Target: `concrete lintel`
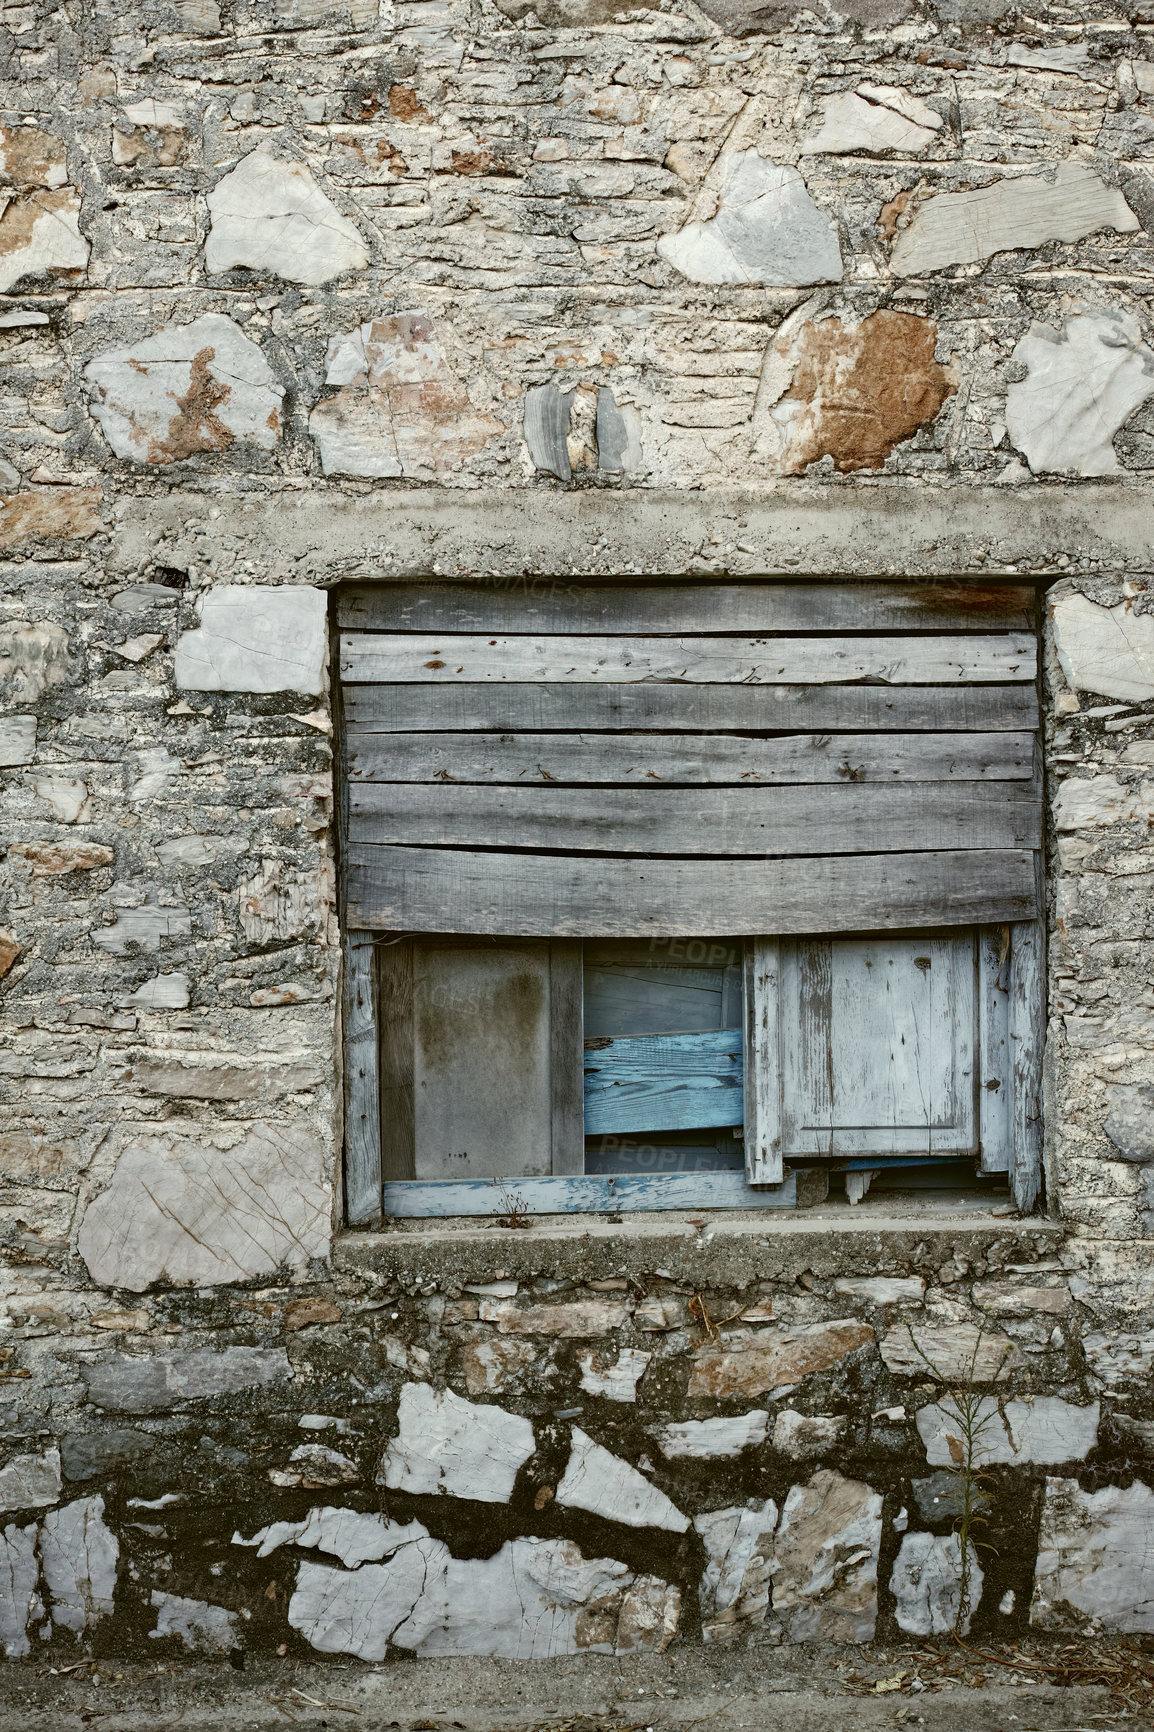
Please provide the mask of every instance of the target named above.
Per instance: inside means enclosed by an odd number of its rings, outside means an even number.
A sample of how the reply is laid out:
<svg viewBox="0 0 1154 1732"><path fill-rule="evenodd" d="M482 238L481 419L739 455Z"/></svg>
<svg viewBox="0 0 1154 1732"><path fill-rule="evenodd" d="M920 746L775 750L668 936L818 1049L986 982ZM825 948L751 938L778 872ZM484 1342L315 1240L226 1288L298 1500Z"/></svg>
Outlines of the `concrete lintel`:
<svg viewBox="0 0 1154 1732"><path fill-rule="evenodd" d="M330 486L238 495L179 491L119 499L110 561L118 572L141 570L159 555L154 537L163 538L165 560L204 561L201 530L213 549L241 549L261 579L329 584L348 577L384 580L433 574L710 573L875 577L1050 568L1061 554L1118 570L1148 570L1154 488L1148 485L1104 483L939 488L903 483L824 487L802 483L764 488L673 492L636 489L529 489L477 494L441 488L381 490L354 496Z"/></svg>

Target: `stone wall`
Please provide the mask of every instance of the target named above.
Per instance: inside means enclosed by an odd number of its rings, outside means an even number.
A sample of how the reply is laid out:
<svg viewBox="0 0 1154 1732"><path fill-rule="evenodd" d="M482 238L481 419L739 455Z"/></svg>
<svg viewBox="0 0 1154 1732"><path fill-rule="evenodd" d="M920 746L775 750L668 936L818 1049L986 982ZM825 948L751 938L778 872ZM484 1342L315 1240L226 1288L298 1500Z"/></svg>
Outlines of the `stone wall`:
<svg viewBox="0 0 1154 1732"><path fill-rule="evenodd" d="M1150 1629L1153 1598L1154 1037L1150 925L1154 624L1145 610L1154 437L1149 224L1154 220L1154 25L1123 12L846 0L844 10L679 0L628 13L612 0L282 0L259 6L182 0L114 8L9 6L0 15L0 346L4 356L0 528L0 1540L0 1645L9 1656L296 1647L349 1654L639 1652L678 1642L845 1640L946 1629L960 1612L957 1416L941 1380L972 1389L994 1499L963 1615L975 1632ZM634 571L1034 574L1047 599L1047 752L1052 828L1046 1216L891 1218L870 1202L849 1217L340 1232L340 960L326 592L343 579L480 571L495 578Z"/></svg>

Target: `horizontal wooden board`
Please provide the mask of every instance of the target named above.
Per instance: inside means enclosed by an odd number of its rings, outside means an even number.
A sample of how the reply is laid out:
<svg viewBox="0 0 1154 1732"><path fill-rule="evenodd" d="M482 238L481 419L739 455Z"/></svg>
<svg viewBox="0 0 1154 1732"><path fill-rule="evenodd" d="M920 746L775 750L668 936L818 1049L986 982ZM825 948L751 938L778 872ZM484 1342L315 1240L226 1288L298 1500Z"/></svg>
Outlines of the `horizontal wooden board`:
<svg viewBox="0 0 1154 1732"><path fill-rule="evenodd" d="M1031 634L818 637L671 636L629 637L495 636L455 633L345 633L341 637L341 677L354 681L449 684L458 679L468 682L669 683L823 684L867 680L891 684L936 684L1029 681L1036 673L1035 640Z"/></svg>
<svg viewBox="0 0 1154 1732"><path fill-rule="evenodd" d="M351 787L348 834L352 843L391 843L415 846L522 848L614 854L710 856L864 854L912 850L1041 846L1041 797L1031 783L871 785L845 781L815 786L703 788L691 795L654 785L629 788L494 787L447 784L361 784Z"/></svg>
<svg viewBox="0 0 1154 1732"><path fill-rule="evenodd" d="M338 618L341 628L376 631L448 631L582 633L830 631L953 630L1025 630L1033 624L1035 599L1030 585L956 581L776 582L629 581L582 582L536 577L420 584L408 582L346 587L338 595Z"/></svg>
<svg viewBox="0 0 1154 1732"><path fill-rule="evenodd" d="M919 730L951 731L1032 730L1038 725L1037 691L1033 684L973 686L747 686L606 684L602 685L474 684L458 682L437 688L415 684L347 684L342 696L347 725L366 732L598 730L759 731Z"/></svg>
<svg viewBox="0 0 1154 1732"><path fill-rule="evenodd" d="M1034 854L1028 850L984 850L763 860L645 860L437 850L354 843L347 848L348 923L360 928L537 936L630 936L865 931L936 925L990 924L1036 918Z"/></svg>
<svg viewBox="0 0 1154 1732"><path fill-rule="evenodd" d="M719 1171L648 1176L556 1177L508 1181L504 1188L533 1215L716 1208L796 1209L796 1178L791 1175L780 1185L754 1188L747 1185L744 1173ZM433 1217L496 1217L508 1211L492 1182L386 1182L383 1188L383 1214L396 1218Z"/></svg>
<svg viewBox="0 0 1154 1732"><path fill-rule="evenodd" d="M568 784L725 785L835 783L847 780L868 783L1023 780L1034 774L1035 742L1032 733L908 733L791 735L757 739L731 735L525 733L521 734L435 733L388 736L351 727L346 736L347 763L352 783Z"/></svg>
<svg viewBox="0 0 1154 1732"><path fill-rule="evenodd" d="M741 1028L585 1041L584 1078L584 1127L586 1136L715 1128L741 1125L743 1116L742 1032Z"/></svg>

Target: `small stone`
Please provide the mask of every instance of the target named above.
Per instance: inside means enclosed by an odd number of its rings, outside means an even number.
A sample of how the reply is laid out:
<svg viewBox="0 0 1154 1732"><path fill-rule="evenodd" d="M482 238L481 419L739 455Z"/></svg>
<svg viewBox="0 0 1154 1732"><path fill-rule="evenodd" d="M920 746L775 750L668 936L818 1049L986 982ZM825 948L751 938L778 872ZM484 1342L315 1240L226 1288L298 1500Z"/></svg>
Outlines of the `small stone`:
<svg viewBox="0 0 1154 1732"><path fill-rule="evenodd" d="M1105 1383L1112 1387L1133 1383L1145 1384L1154 1374L1154 1329L1144 1333L1120 1331L1110 1333L1094 1331L1083 1337L1082 1346L1092 1372Z"/></svg>
<svg viewBox="0 0 1154 1732"><path fill-rule="evenodd" d="M331 1300L319 1295L290 1301L285 1311L285 1330L292 1332L317 1325L334 1324L342 1320L342 1310Z"/></svg>
<svg viewBox="0 0 1154 1732"><path fill-rule="evenodd" d="M97 1433L75 1433L64 1436L61 1446L63 1475L67 1480L82 1481L103 1473L110 1475L151 1453L157 1440L145 1432L123 1429Z"/></svg>
<svg viewBox="0 0 1154 1732"><path fill-rule="evenodd" d="M65 629L53 623L14 622L0 625L0 688L10 687L9 693L0 690L0 700L37 702L47 689L68 680L69 642Z"/></svg>
<svg viewBox="0 0 1154 1732"><path fill-rule="evenodd" d="M919 1304L925 1293L925 1281L920 1277L880 1277L840 1278L833 1282L834 1292L840 1295L858 1299L870 1306L884 1306L894 1304Z"/></svg>
<svg viewBox="0 0 1154 1732"><path fill-rule="evenodd" d="M61 1456L58 1448L52 1447L39 1454L24 1454L13 1457L0 1471L0 1512L17 1511L54 1504L62 1495Z"/></svg>
<svg viewBox="0 0 1154 1732"><path fill-rule="evenodd" d="M581 1389L587 1393L618 1402L637 1403L637 1385L653 1356L651 1353L629 1348L621 1350L613 1360L602 1354L587 1353L581 1357Z"/></svg>
<svg viewBox="0 0 1154 1732"><path fill-rule="evenodd" d="M1128 1487L1106 1486L1095 1492L1085 1491L1073 1478L1049 1478L1046 1485L1029 1624L1036 1629L1093 1636L1105 1633L1146 1633L1154 1631L1154 1492L1138 1479Z"/></svg>
<svg viewBox="0 0 1154 1732"><path fill-rule="evenodd" d="M665 1653L677 1634L682 1602L680 1590L654 1575L644 1575L636 1578L626 1592L619 1611L614 1652L619 1656L641 1653Z"/></svg>
<svg viewBox="0 0 1154 1732"><path fill-rule="evenodd" d="M612 389L599 386L597 395L596 424L596 438L599 470L610 473L631 473L639 468L642 458L640 431L640 421L637 410L629 403L618 407Z"/></svg>
<svg viewBox="0 0 1154 1732"><path fill-rule="evenodd" d="M769 1415L767 1410L756 1409L742 1415L720 1416L699 1421L672 1422L664 1426L657 1434L658 1447L668 1459L732 1459L747 1448L764 1443L767 1433Z"/></svg>
<svg viewBox="0 0 1154 1732"><path fill-rule="evenodd" d="M133 993L126 995L118 1001L123 1006L130 1006L135 1009L153 1012L186 1008L190 1001L190 982L188 976L182 972L176 972L156 976L142 983Z"/></svg>
<svg viewBox="0 0 1154 1732"><path fill-rule="evenodd" d="M155 952L163 940L185 938L191 936L191 918L188 908L147 904L140 907L122 909L113 925L94 930L91 935L92 943L109 954L124 956L141 952Z"/></svg>
<svg viewBox="0 0 1154 1732"><path fill-rule="evenodd" d="M848 1424L846 1416L808 1416L791 1409L779 1411L775 1421L772 1440L774 1449L795 1459L819 1456L836 1447Z"/></svg>
<svg viewBox="0 0 1154 1732"><path fill-rule="evenodd" d="M0 717L0 768L19 767L33 762L35 755L37 727L36 716L16 716Z"/></svg>
<svg viewBox="0 0 1154 1732"><path fill-rule="evenodd" d="M1108 1115L1103 1128L1122 1160L1137 1163L1154 1161L1154 1086L1117 1084L1106 1087Z"/></svg>
<svg viewBox="0 0 1154 1732"><path fill-rule="evenodd" d="M491 1503L508 1503L518 1472L537 1447L531 1422L494 1405L473 1405L446 1389L438 1392L423 1383L406 1383L402 1389L398 1409L398 1434L384 1452L376 1481L391 1489L422 1495L437 1493Z"/></svg>
<svg viewBox="0 0 1154 1732"><path fill-rule="evenodd" d="M113 863L115 857L112 848L94 843L50 842L13 843L8 850L10 859L26 862L34 876L57 876L80 870L90 870Z"/></svg>
<svg viewBox="0 0 1154 1732"><path fill-rule="evenodd" d="M174 681L179 689L265 693L292 691L320 695L324 689L327 639L327 602L323 591L306 586L267 587L219 585L198 601L200 627L179 637L175 652Z"/></svg>
<svg viewBox="0 0 1154 1732"><path fill-rule="evenodd" d="M81 1365L80 1371L89 1401L103 1410L143 1414L169 1411L182 1402L249 1391L287 1381L292 1373L285 1350L231 1345L221 1350L207 1348L141 1358L117 1355L100 1362Z"/></svg>
<svg viewBox="0 0 1154 1732"><path fill-rule="evenodd" d="M768 1329L760 1331L750 1346L740 1349L728 1349L705 1345L695 1351L689 1386L689 1398L738 1399L797 1384L810 1375L840 1363L850 1353L874 1341L873 1328L855 1319L841 1319L794 1329Z"/></svg>
<svg viewBox="0 0 1154 1732"><path fill-rule="evenodd" d="M361 1478L360 1470L355 1462L348 1457L323 1445L313 1443L299 1445L292 1451L287 1468L269 1470L268 1477L273 1484L281 1488L301 1487L307 1489L316 1489L354 1483Z"/></svg>
<svg viewBox="0 0 1154 1732"><path fill-rule="evenodd" d="M570 1458L556 1492L557 1506L577 1508L632 1527L655 1527L682 1534L689 1528L689 1520L667 1497L635 1468L594 1441L581 1428L573 1427Z"/></svg>
<svg viewBox="0 0 1154 1732"><path fill-rule="evenodd" d="M869 85L870 97L860 88L855 92L838 93L825 98L821 128L802 141L800 155L864 153L874 154L897 153L903 155L915 155L933 142L936 132L943 124L940 116L919 103L918 108L934 118L929 124L915 122L886 100L886 87ZM907 94L894 91L894 97Z"/></svg>
<svg viewBox="0 0 1154 1732"><path fill-rule="evenodd" d="M190 324L166 326L144 340L97 356L83 371L92 392L92 409L114 454L147 465L168 465L202 453L223 452L239 442L271 451L280 439L283 390L260 350L229 317L210 313Z"/></svg>
<svg viewBox="0 0 1154 1732"><path fill-rule="evenodd" d="M113 649L116 655L133 663L138 663L143 660L164 642L164 635L160 633L146 633L123 641Z"/></svg>
<svg viewBox="0 0 1154 1732"><path fill-rule="evenodd" d="M982 1593L983 1575L974 1547L969 1547L967 1609L959 1624L958 1619L962 1596L962 1548L956 1533L940 1536L919 1532L905 1534L891 1575L890 1586L896 1600L895 1615L900 1628L914 1635L944 1634L957 1630L960 1635L967 1635Z"/></svg>
<svg viewBox="0 0 1154 1732"><path fill-rule="evenodd" d="M980 1332L974 1325L908 1325L904 1323L889 1329L879 1343L882 1359L889 1370L899 1375L924 1376L931 1374L947 1381L992 1382L1023 1366L1025 1362L1020 1349L1004 1334L992 1331Z"/></svg>
<svg viewBox="0 0 1154 1732"><path fill-rule="evenodd" d="M113 1612L119 1547L117 1539L104 1522L104 1500L98 1495L78 1500L48 1513L42 1520L40 1534L41 1564L53 1625L79 1633Z"/></svg>
<svg viewBox="0 0 1154 1732"><path fill-rule="evenodd" d="M1154 785L1147 783L1135 788L1120 782L1115 776L1102 774L1089 778L1070 777L1061 784L1054 805L1054 828L1065 833L1141 818L1147 820L1154 816Z"/></svg>
<svg viewBox="0 0 1154 1732"><path fill-rule="evenodd" d="M89 539L102 528L102 498L98 490L58 486L48 491L29 491L0 497L0 548L56 540L68 541ZM0 656L2 656L5 631L14 628L0 628Z"/></svg>
<svg viewBox="0 0 1154 1732"><path fill-rule="evenodd" d="M782 1621L784 1638L789 1641L818 1641L867 1642L873 1640L877 1611L877 1571L882 1529L882 1498L863 1483L820 1468L806 1486L792 1487L785 1501L774 1545L773 1611Z"/></svg>
<svg viewBox="0 0 1154 1732"><path fill-rule="evenodd" d="M0 216L0 293L8 293L24 278L77 276L86 270L90 251L89 242L79 233L80 195L72 186L62 186L57 189L31 192L25 197L8 201Z"/></svg>
<svg viewBox="0 0 1154 1732"><path fill-rule="evenodd" d="M538 1348L526 1341L488 1338L469 1342L461 1348L460 1361L469 1395L496 1393L540 1361Z"/></svg>
<svg viewBox="0 0 1154 1732"><path fill-rule="evenodd" d="M71 824L78 821L85 813L88 801L88 787L81 779L50 774L33 779L33 789L38 798L47 803L58 822Z"/></svg>
<svg viewBox="0 0 1154 1732"><path fill-rule="evenodd" d="M1099 1403L1079 1406L1056 1397L1030 1396L1000 1403L989 1396L981 1399L974 1414L978 1430L973 1439L971 1468L999 1463L1056 1465L1085 1458L1098 1442ZM965 1468L965 1429L953 1401L949 1397L942 1403L922 1407L915 1416L930 1466Z"/></svg>
<svg viewBox="0 0 1154 1732"><path fill-rule="evenodd" d="M251 152L208 193L211 227L205 250L205 267L212 276L239 267L309 285L317 285L368 265L369 252L359 232L325 196L304 164L280 160L259 148Z"/></svg>
<svg viewBox="0 0 1154 1732"><path fill-rule="evenodd" d="M524 436L530 457L536 468L553 474L566 483L571 480L571 467L568 449L568 439L573 393L563 394L553 385L543 385L526 391L523 415Z"/></svg>
<svg viewBox="0 0 1154 1732"><path fill-rule="evenodd" d="M1014 349L1012 361L1027 368L1027 378L1007 387L1006 424L1012 443L1024 454L1032 472L1103 476L1119 474L1121 468L1112 439L1135 409L1154 393L1154 353L1143 341L1136 315L1114 307L1067 317L1060 328L1034 323Z"/></svg>
<svg viewBox="0 0 1154 1732"><path fill-rule="evenodd" d="M629 1316L628 1307L620 1301L600 1300L582 1300L552 1305L521 1307L509 1302L482 1299L479 1309L480 1320L496 1324L499 1334L527 1334L576 1338L607 1335L624 1326Z"/></svg>
<svg viewBox="0 0 1154 1732"><path fill-rule="evenodd" d="M953 1522L962 1511L964 1496L964 1481L958 1472L939 1471L926 1477L912 1480L913 1496L921 1518L930 1523L946 1520Z"/></svg>
<svg viewBox="0 0 1154 1732"><path fill-rule="evenodd" d="M684 1308L680 1300L672 1299L650 1299L638 1303L634 1316L635 1326L644 1332L662 1332L674 1330L683 1326L685 1319Z"/></svg>
<svg viewBox="0 0 1154 1732"><path fill-rule="evenodd" d="M973 1303L997 1315L1018 1315L1036 1312L1059 1316L1069 1309L1071 1301L1069 1291L1065 1284L1041 1286L1017 1286L1010 1282L974 1283L971 1296Z"/></svg>
<svg viewBox="0 0 1154 1732"><path fill-rule="evenodd" d="M68 178L66 151L61 139L36 127L24 126L1 126L0 131L0 178L14 186L56 189L63 186Z"/></svg>
<svg viewBox="0 0 1154 1732"><path fill-rule="evenodd" d="M890 263L897 276L917 275L954 265L976 263L1000 251L1032 249L1054 240L1073 242L1105 229L1130 234L1141 226L1120 192L1107 186L1087 164L1073 158L1059 163L1052 181L1036 176L1000 179L981 189L936 195L920 204L907 228L897 232Z"/></svg>
<svg viewBox="0 0 1154 1732"><path fill-rule="evenodd" d="M148 1633L154 1639L178 1636L186 1650L208 1654L228 1652L240 1644L236 1628L239 1614L222 1607L153 1590L151 1594L151 1604L158 1614L156 1628Z"/></svg>
<svg viewBox="0 0 1154 1732"><path fill-rule="evenodd" d="M0 929L0 980L6 976L22 953L23 948L13 933Z"/></svg>
<svg viewBox="0 0 1154 1732"><path fill-rule="evenodd" d="M773 1569L773 1539L779 1513L773 1499L760 1503L753 1501L747 1506L728 1508L696 1517L693 1525L704 1544L708 1559L699 1587L703 1639L709 1643L725 1642L766 1622Z"/></svg>
<svg viewBox="0 0 1154 1732"><path fill-rule="evenodd" d="M754 150L723 155L718 165L720 182L714 214L706 220L690 220L677 234L664 236L657 243L658 254L690 281L712 284L785 287L841 281L843 268L836 224L815 206L797 169L767 161Z"/></svg>

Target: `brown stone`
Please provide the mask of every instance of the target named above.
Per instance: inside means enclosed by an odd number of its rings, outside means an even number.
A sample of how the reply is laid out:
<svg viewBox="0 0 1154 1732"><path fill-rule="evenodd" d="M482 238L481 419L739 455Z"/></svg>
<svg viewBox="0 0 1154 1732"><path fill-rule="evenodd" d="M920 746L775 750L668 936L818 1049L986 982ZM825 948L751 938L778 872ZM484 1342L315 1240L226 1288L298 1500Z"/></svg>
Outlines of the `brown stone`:
<svg viewBox="0 0 1154 1732"><path fill-rule="evenodd" d="M416 124L430 122L432 118L428 110L424 108L412 87L394 83L388 94L388 103L390 114L399 121Z"/></svg>
<svg viewBox="0 0 1154 1732"><path fill-rule="evenodd" d="M8 547L20 543L52 539L81 540L95 535L101 529L100 512L101 495L95 490L63 487L49 491L26 492L0 497L0 547Z"/></svg>
<svg viewBox="0 0 1154 1732"><path fill-rule="evenodd" d="M500 1334L530 1334L567 1337L584 1337L605 1335L625 1325L629 1315L628 1307L620 1301L579 1301L549 1305L522 1307L510 1301L482 1300L480 1306L481 1321L495 1323Z"/></svg>
<svg viewBox="0 0 1154 1732"><path fill-rule="evenodd" d="M4 977L10 970L22 952L23 947L10 932L0 930L0 978Z"/></svg>
<svg viewBox="0 0 1154 1732"><path fill-rule="evenodd" d="M54 188L61 186L67 179L67 165L64 145L58 138L35 127L3 126L0 130L0 172L5 180L20 186Z"/></svg>
<svg viewBox="0 0 1154 1732"><path fill-rule="evenodd" d="M13 844L9 850L9 859L24 860L35 876L57 876L77 870L89 870L114 863L114 851L109 847L94 843L80 843L44 841Z"/></svg>
<svg viewBox="0 0 1154 1732"><path fill-rule="evenodd" d="M973 1302L984 1309L1003 1314L1011 1314L1035 1311L1056 1315L1060 1315L1070 1307L1071 1297L1066 1285L1040 1286L1018 1286L1010 1282L994 1282L974 1285L972 1293Z"/></svg>
<svg viewBox="0 0 1154 1732"><path fill-rule="evenodd" d="M133 1066L130 1084L142 1093L169 1097L212 1100L266 1100L316 1087L322 1078L316 1066L297 1064L272 1065L192 1066L171 1063L144 1063Z"/></svg>
<svg viewBox="0 0 1154 1732"><path fill-rule="evenodd" d="M333 1301L322 1296L293 1299L287 1306L285 1316L285 1330L292 1333L316 1325L339 1323L342 1318L342 1311Z"/></svg>
<svg viewBox="0 0 1154 1732"><path fill-rule="evenodd" d="M88 1163L73 1144L22 1131L0 1132L0 1174L6 1180L32 1180L47 1184L57 1181L74 1179ZM0 954L0 975L4 972L2 954Z"/></svg>
<svg viewBox="0 0 1154 1732"><path fill-rule="evenodd" d="M527 1341L502 1339L490 1337L471 1341L461 1348L460 1362L469 1394L474 1395L499 1392L508 1381L539 1361L540 1350Z"/></svg>
<svg viewBox="0 0 1154 1732"><path fill-rule="evenodd" d="M943 365L933 358L938 329L932 321L912 314L879 311L851 327L834 318L808 323L778 351L779 359L792 370L792 381L772 413L783 440L778 466L783 474L802 474L809 464L829 455L840 472L880 468L897 445L934 419L960 382L956 364Z"/></svg>
<svg viewBox="0 0 1154 1732"><path fill-rule="evenodd" d="M696 1351L688 1392L691 1399L703 1397L724 1399L754 1396L776 1388L797 1384L809 1375L836 1365L849 1353L875 1340L871 1326L849 1318L799 1328L760 1332L752 1345L734 1350L706 1345Z"/></svg>
<svg viewBox="0 0 1154 1732"><path fill-rule="evenodd" d="M971 1324L917 1324L912 1326L902 1323L888 1330L878 1345L887 1368L898 1374L925 1376L936 1375L944 1381L991 1382L1026 1363L1021 1352L1007 1335L987 1330L981 1331Z"/></svg>

